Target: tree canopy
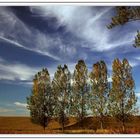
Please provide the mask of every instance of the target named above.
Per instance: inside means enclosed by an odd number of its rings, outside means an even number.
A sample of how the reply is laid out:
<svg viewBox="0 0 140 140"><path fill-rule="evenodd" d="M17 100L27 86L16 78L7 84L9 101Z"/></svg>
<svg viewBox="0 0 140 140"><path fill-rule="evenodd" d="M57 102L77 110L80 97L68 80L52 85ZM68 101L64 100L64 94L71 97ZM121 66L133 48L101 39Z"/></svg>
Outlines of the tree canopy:
<svg viewBox="0 0 140 140"><path fill-rule="evenodd" d="M80 127L83 127L83 120L90 115L95 116L99 119L101 128L103 128L104 116L110 116L114 117L122 122L123 130L125 127L125 123L133 114L137 113L136 106L137 98L135 94L134 87L135 89L135 84L134 80L132 76L132 68L129 63L127 59L124 58L122 61L117 58L113 60L112 69L112 82L108 81L108 75L106 63L102 60L94 64L92 70L89 74L88 69L84 60L79 60L74 69L74 73L70 73L67 65L65 64L64 66L58 65L57 69L52 80L51 79L49 73L47 69L43 69L35 75L33 81L32 94L27 99L28 108L30 111L31 119L33 122L43 126L44 130L46 126L47 126L51 119L56 118L61 127L64 133L64 129L68 122L70 117L75 117L78 122Z"/></svg>

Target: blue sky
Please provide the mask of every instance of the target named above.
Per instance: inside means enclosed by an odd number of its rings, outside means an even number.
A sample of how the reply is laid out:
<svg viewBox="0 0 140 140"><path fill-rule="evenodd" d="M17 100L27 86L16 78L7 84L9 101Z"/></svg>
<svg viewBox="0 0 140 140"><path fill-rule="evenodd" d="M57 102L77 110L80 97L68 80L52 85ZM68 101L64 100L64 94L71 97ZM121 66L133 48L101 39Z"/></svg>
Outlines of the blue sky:
<svg viewBox="0 0 140 140"><path fill-rule="evenodd" d="M127 23L123 26L118 26L109 31L105 26L110 23L112 15L115 15L115 11L114 7L79 6L49 5L50 6L34 7L0 7L0 116L23 116L30 115L26 108L26 97L31 94L32 81L33 75L44 67L47 67L52 78L58 64L62 64L66 63L69 67L70 71L73 72L75 65L79 59L84 59L90 72L93 64L100 60L105 60L108 67L108 74L110 80L111 72L111 66L113 59L117 57L121 59L127 58L133 68L132 70L135 83L135 91L138 97L140 96L140 89L139 85L140 81L139 75L140 65L140 49L132 46L137 29L140 29L139 21ZM140 106L140 100L138 100L138 106Z"/></svg>

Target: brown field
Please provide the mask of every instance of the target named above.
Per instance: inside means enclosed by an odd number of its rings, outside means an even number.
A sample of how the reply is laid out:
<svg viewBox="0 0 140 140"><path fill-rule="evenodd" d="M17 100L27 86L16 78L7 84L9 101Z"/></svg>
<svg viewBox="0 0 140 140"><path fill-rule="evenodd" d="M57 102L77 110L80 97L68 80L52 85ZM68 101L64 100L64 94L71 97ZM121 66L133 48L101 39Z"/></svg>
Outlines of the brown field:
<svg viewBox="0 0 140 140"><path fill-rule="evenodd" d="M49 124L47 128L46 126L45 132L41 126L34 124L31 122L29 117L0 117L0 134L58 134L62 133L61 128L57 121L54 118ZM104 125L104 129L100 130L100 125L96 118L93 118L89 117L84 119L83 122L83 129L80 128L75 118L70 118L69 120L69 124L65 126L65 130L64 133L67 134L118 134L122 132L121 129L121 123L117 122L112 118L105 118ZM131 122L126 123L126 134L140 134L140 117L135 117L133 121Z"/></svg>

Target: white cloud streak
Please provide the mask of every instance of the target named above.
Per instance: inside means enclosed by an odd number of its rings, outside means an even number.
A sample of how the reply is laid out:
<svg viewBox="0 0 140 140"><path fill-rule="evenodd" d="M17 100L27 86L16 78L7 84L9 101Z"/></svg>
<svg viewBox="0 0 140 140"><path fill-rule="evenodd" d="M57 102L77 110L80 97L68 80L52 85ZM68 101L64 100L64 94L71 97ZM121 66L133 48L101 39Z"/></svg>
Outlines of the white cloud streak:
<svg viewBox="0 0 140 140"><path fill-rule="evenodd" d="M0 39L4 40L4 41L12 44L25 49L25 47L17 42L14 41L1 36L0 35Z"/></svg>
<svg viewBox="0 0 140 140"><path fill-rule="evenodd" d="M15 105L19 107L23 107L26 108L27 106L27 104L25 103L18 102L14 102Z"/></svg>
<svg viewBox="0 0 140 140"><path fill-rule="evenodd" d="M18 47L20 47L26 50L38 53L43 55L48 56L56 60L60 60L61 59L57 57L48 53L49 52L44 52L38 49L39 50L33 49L31 49L22 45L15 41L8 39L4 37L0 36L0 39L4 40L4 41L14 45Z"/></svg>
<svg viewBox="0 0 140 140"><path fill-rule="evenodd" d="M6 61L1 58L2 63L1 61L0 66L0 80L17 80L15 79L20 80L32 80L34 74L38 72L40 69L41 68L31 67L27 66L27 65L16 63L10 64Z"/></svg>

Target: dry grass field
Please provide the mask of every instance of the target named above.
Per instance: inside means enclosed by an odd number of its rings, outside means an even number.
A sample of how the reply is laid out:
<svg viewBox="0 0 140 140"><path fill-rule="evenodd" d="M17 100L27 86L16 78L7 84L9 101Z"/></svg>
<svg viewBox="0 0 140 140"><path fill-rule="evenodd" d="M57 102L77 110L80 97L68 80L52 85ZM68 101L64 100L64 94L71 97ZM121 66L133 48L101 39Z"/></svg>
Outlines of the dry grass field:
<svg viewBox="0 0 140 140"><path fill-rule="evenodd" d="M0 117L0 134L58 134L62 133L61 128L57 121L54 119L51 121L45 131L43 129L41 126L34 124L31 122L29 117ZM104 125L104 129L100 130L100 125L96 118L93 118L89 117L84 120L83 121L83 129L80 128L75 118L71 118L69 119L69 123L66 127L65 125L65 129L64 133L67 134L117 134L121 133L121 130L120 123L115 121L113 118L105 118ZM135 117L135 118L132 122L128 122L126 125L126 132L124 133L131 134L140 134L140 117Z"/></svg>

